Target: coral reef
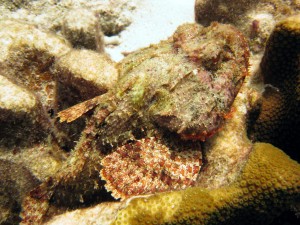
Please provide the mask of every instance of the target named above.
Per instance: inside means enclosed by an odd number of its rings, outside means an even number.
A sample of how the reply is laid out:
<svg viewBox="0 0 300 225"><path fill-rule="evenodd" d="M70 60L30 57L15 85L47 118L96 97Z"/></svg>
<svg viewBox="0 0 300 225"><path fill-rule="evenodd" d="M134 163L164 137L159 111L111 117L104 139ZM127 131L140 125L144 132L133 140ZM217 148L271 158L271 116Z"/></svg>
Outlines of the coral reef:
<svg viewBox="0 0 300 225"><path fill-rule="evenodd" d="M239 28L245 35L249 37L249 43L252 54L263 53L265 44L273 29L276 23L288 16L290 16L300 12L299 1L297 0L290 1L282 0L256 0L252 1L242 0L234 0L236 1L228 0L223 1L215 0L196 0L195 7L195 13L196 21L203 25L207 25L214 21L233 24Z"/></svg>
<svg viewBox="0 0 300 225"><path fill-rule="evenodd" d="M55 131L60 130L63 134L63 130L55 126L55 121L52 114L57 109L56 100L55 79L49 71L54 58L64 54L71 49L68 44L63 38L55 37L51 34L40 31L33 26L15 21L3 20L0 24L0 30L1 54L0 58L1 76L1 95L0 106L1 118L0 122L2 128L0 132L1 138L0 148L1 154L1 158L12 161L16 163L21 163L29 169L39 179L43 180L57 170L65 157L65 153L59 150L59 145L63 146L67 142ZM36 162L36 158L40 158L40 162ZM65 128L66 133L69 128Z"/></svg>
<svg viewBox="0 0 300 225"><path fill-rule="evenodd" d="M260 96L258 92L253 88L252 83L253 76L249 74L246 78L232 106L231 111L227 116L225 122L220 131L203 143L204 163L197 180L197 186L203 187L207 189L214 189L231 184L238 177L246 162L252 150L253 144L248 138L246 125L248 113L256 103Z"/></svg>
<svg viewBox="0 0 300 225"><path fill-rule="evenodd" d="M119 210L116 220L112 224L193 224L267 224L279 215L283 210L288 209L293 202L299 201L300 175L300 165L296 162L292 160L280 150L269 144L261 143L256 143L245 166L237 180L228 186L212 190L194 187L181 191L157 194L147 197L133 198L123 205L124 208Z"/></svg>
<svg viewBox="0 0 300 225"><path fill-rule="evenodd" d="M283 212L290 209L292 205L298 202L300 197L299 192L300 185L299 164L291 159L283 152L270 144L264 143L256 143L242 171L235 181L229 185L210 190L206 188L195 187L189 188L183 191L175 191L146 196L135 197L122 202L112 204L104 203L90 209L74 211L65 215L54 217L52 221L49 221L48 225L61 223L69 221L80 221L80 218L84 218L86 214L91 213L96 220L91 219L90 222L96 221L102 224L242 224L269 224ZM108 213L92 213L100 208L106 210L110 209ZM85 224L86 220L81 221Z"/></svg>
<svg viewBox="0 0 300 225"><path fill-rule="evenodd" d="M116 82L117 74L114 63L105 56L86 50L73 50L65 39L47 32L42 31L33 25L14 20L1 20L0 25L0 40L1 44L0 69L0 123L1 127L0 134L0 158L11 164L24 167L18 171L25 176L26 172L30 173L39 181L46 181L60 169L79 136L85 124L84 116L70 126L66 126L57 122L56 115L58 111L105 92ZM9 182L4 179L5 173L1 174L1 188L7 189ZM24 193L15 203L19 210ZM74 62L81 67L69 67L70 61ZM110 79L106 79L109 73ZM16 175L14 179L20 179ZM11 193L17 196L17 192ZM78 56L75 60L74 55Z"/></svg>
<svg viewBox="0 0 300 225"><path fill-rule="evenodd" d="M19 164L14 163L7 160L0 159L0 172L1 176L0 185L0 224L15 224L21 221L19 214L21 210L21 204L22 200L27 193L29 191L39 184L39 182L27 169L27 168Z"/></svg>
<svg viewBox="0 0 300 225"><path fill-rule="evenodd" d="M33 133L28 135L23 131L27 136L26 142L32 137L43 136L45 132L40 131L44 129L43 124L47 123L54 127L60 125L55 122L54 117L56 113L64 108L105 92L110 88L116 80L117 73L114 67L114 63L105 56L98 55L97 53L86 51L71 51L70 45L66 40L45 32L40 31L32 25L21 23L17 21L3 20L0 28L1 36L1 49L3 53L1 56L1 80L3 91L1 95L1 110L4 110L1 114L2 121L6 123L10 120L6 118L12 115L31 116L31 120L37 120L31 126L24 123L22 130L29 128L30 132L35 131L40 134ZM77 61L81 68L75 67L69 67L70 61L75 62L74 55L78 57ZM9 99L10 90L14 90L13 92L16 97ZM7 135L10 128L7 124L7 132L3 131L3 135ZM103 74L102 79L98 77L98 73ZM16 99L20 94L23 99ZM66 97L66 88L68 91L68 97ZM107 78L109 72L110 79ZM35 129L30 128L34 125Z"/></svg>
<svg viewBox="0 0 300 225"><path fill-rule="evenodd" d="M108 1L86 0L72 0L50 1L46 0L30 1L8 1L2 0L0 10L1 14L0 19L16 19L36 25L41 28L51 31L64 36L67 40L71 42L74 47L79 48L83 47L88 49L99 50L99 44L103 45L101 38L101 32L109 36L117 34L130 24L131 22L130 12L135 9L136 0L122 0Z"/></svg>
<svg viewBox="0 0 300 225"><path fill-rule="evenodd" d="M107 202L105 203L90 207L82 209L79 209L67 212L61 215L56 216L54 217L49 221L43 224L48 225L58 225L56 224L73 225L77 224L84 225L89 225L94 224L109 225L115 218L117 211L118 210L120 206L120 202Z"/></svg>
<svg viewBox="0 0 300 225"><path fill-rule="evenodd" d="M0 131L6 141L19 139L19 143L23 140L28 143L35 143L47 138L49 132L52 136L53 141L52 146L56 141L59 146L71 148L73 142L77 134L85 122L81 121L71 127L62 126L56 122L54 118L56 113L66 107L95 96L108 90L110 85L114 82L117 75L112 63L104 57L98 56L94 53L83 52L79 54L88 61L86 66L90 69L85 73L82 71L69 71L68 76L62 76L64 64L68 64L68 58L74 61L72 58L75 53L70 53L65 56L71 49L66 40L41 31L37 29L32 25L19 23L15 21L6 20L1 22L1 39L3 43L1 47L3 52L1 56L1 75L7 78L1 78L3 85L2 87L6 86L2 93L3 103L1 116L4 129ZM20 86L24 94L23 99L26 98L22 104L27 104L19 109L14 105L18 103L12 100L16 98L7 99L7 96L10 92L6 85L10 81L12 86ZM100 80L95 73L89 73L96 67L90 67L103 61L105 62L99 64L102 69L97 68L97 72L103 72L103 79L110 70L111 80L107 79ZM63 140L68 137L75 135L73 140ZM55 61L57 61L55 71L51 70ZM73 85L68 83L72 78L74 80ZM71 75L75 73L79 74L78 77ZM4 143L2 144L7 146L11 143ZM85 85L86 89L82 88L81 85ZM64 92L68 89L68 95ZM19 90L14 87L15 92ZM16 122L19 120L23 122Z"/></svg>
<svg viewBox="0 0 300 225"><path fill-rule="evenodd" d="M250 135L254 140L268 142L282 149L295 159L300 160L299 150L300 142L299 138L300 126L300 67L299 63L300 47L300 16L296 15L288 18L277 24L268 41L265 53L261 63L261 70L266 86L260 104L257 109L250 118L251 119L249 130Z"/></svg>
<svg viewBox="0 0 300 225"><path fill-rule="evenodd" d="M113 14L107 6L89 1L41 1L4 1L0 7L1 17L9 17L15 20L0 19L0 223L9 224L89 224L93 223L112 224L275 224L286 221L286 217L299 212L300 192L300 165L276 147L281 148L295 159L299 158L297 135L299 131L299 15L288 18L277 24L266 46L266 51L259 70L255 71L255 63L260 62L259 54L276 21L299 10L298 1L264 0L248 2L242 1L196 1L196 17L199 22L208 25L210 17L235 24L249 37L252 56L250 67L248 61L250 54L245 36L233 26L214 22L206 27L195 24L182 24L169 39L131 53L119 63L114 63L103 51L103 41L100 28L107 36L113 30L112 25L98 21L113 16L113 24L117 23ZM110 4L127 8L134 2L120 0ZM68 40L44 30L46 28L66 36ZM76 47L92 48L98 51L73 49L69 41ZM14 19L24 19L31 22L26 23ZM259 78L262 73L265 84Z"/></svg>
<svg viewBox="0 0 300 225"><path fill-rule="evenodd" d="M60 91L60 96L58 104L60 106L60 110L68 107L77 103L106 92L115 84L118 76L117 69L115 68L115 64L106 54L99 54L90 50L72 50L55 60L53 67L53 72L58 79L58 87Z"/></svg>

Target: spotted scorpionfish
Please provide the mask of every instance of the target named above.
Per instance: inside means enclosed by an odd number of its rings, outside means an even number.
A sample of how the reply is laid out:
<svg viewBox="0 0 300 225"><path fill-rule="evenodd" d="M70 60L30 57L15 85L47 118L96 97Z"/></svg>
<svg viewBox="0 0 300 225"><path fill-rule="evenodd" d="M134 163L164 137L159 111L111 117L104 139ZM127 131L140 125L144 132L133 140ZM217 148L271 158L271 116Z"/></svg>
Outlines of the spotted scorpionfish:
<svg viewBox="0 0 300 225"><path fill-rule="evenodd" d="M106 188L117 198L124 198L135 195L175 189L182 189L193 184L196 180L202 164L200 143L220 129L222 123L230 108L247 72L247 63L248 51L246 42L243 36L231 26L214 23L209 27L205 28L195 24L186 24L179 27L171 38L160 43L130 54L118 65L119 79L114 89L103 95L80 104L59 114L61 121L72 121L86 111L97 106L92 120L93 124L88 132L96 142L96 146L103 154L101 176L106 182Z"/></svg>
<svg viewBox="0 0 300 225"><path fill-rule="evenodd" d="M171 190L183 189L195 184L203 163L201 147L201 143L216 133L221 127L242 84L247 73L249 52L247 42L242 33L232 26L217 23L213 23L207 27L196 24L186 24L179 26L175 32L169 39L131 53L117 64L119 76L118 80L114 87L106 93L76 105L59 113L60 121L71 122L90 110L94 110L74 151L87 153L92 149L96 149L101 156L100 178L105 181L105 188L110 191L113 197L124 199L133 196Z"/></svg>

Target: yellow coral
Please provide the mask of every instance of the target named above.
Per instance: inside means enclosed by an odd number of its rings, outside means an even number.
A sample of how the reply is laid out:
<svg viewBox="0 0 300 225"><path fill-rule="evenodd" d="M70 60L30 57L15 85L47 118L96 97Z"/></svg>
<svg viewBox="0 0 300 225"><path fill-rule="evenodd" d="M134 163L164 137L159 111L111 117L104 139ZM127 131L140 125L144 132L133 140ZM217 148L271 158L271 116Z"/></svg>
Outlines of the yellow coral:
<svg viewBox="0 0 300 225"><path fill-rule="evenodd" d="M280 150L269 144L261 143L254 144L254 149L250 156L248 161L239 178L231 185L213 190L208 190L196 187L187 189L183 191L171 192L153 195L148 197L142 197L131 199L126 205L124 209L120 210L113 224L119 225L130 224L218 224L225 221L231 224L240 224L241 220L245 224L266 224L275 217L300 198L300 165L296 162L292 160Z"/></svg>
<svg viewBox="0 0 300 225"><path fill-rule="evenodd" d="M299 151L296 151L300 144L299 134L300 130L299 122L300 114L300 75L299 71L300 37L300 15L296 15L285 19L277 24L268 41L265 53L261 63L261 69L264 81L268 85L262 99L262 103L259 116L250 128L250 134L255 141L259 141L271 143L285 151L294 159L300 160Z"/></svg>

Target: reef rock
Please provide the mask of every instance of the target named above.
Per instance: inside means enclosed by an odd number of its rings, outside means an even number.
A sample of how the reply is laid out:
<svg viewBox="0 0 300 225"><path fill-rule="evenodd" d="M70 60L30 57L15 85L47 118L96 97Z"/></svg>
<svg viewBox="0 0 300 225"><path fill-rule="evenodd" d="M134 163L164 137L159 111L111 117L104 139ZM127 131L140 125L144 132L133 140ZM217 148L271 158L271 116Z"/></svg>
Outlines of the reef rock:
<svg viewBox="0 0 300 225"><path fill-rule="evenodd" d="M21 21L30 23L42 28L64 36L67 40L71 42L74 47L78 48L97 49L104 44L101 40L103 33L108 36L116 35L131 23L130 12L134 11L136 3L135 0L100 1L94 0L73 0L51 1L46 0L30 1L11 1L1 0L0 17L2 19L17 19Z"/></svg>
<svg viewBox="0 0 300 225"><path fill-rule="evenodd" d="M14 20L0 20L0 49L1 53L0 60L1 69L0 78L0 157L3 161L25 169L19 170L21 174L12 173L11 180L16 179L26 171L39 181L45 181L50 177L61 167L62 163L68 156L68 152L79 138L80 132L85 124L84 117L71 126L64 126L57 122L56 115L58 111L77 103L95 96L107 91L115 81L117 75L113 62L103 55L88 51L73 50L68 41L60 37L38 29L33 25ZM0 187L8 191L9 181L3 177L7 176L5 169L1 175L1 182ZM67 66L71 60L81 68ZM15 203L20 204L24 196L24 192ZM98 76L103 70L103 80ZM77 55L76 61L72 56ZM111 79L107 79L108 74L107 70ZM5 204L5 199L0 205ZM21 205L16 205L19 209Z"/></svg>
<svg viewBox="0 0 300 225"><path fill-rule="evenodd" d="M195 13L196 21L201 24L207 25L214 21L233 24L239 28L243 33L249 37L250 50L255 54L263 52L265 44L273 29L276 23L288 16L296 14L300 12L300 5L298 0L289 1L283 0L254 0L250 1L244 0L225 0L221 1L217 0L196 0L195 7Z"/></svg>
<svg viewBox="0 0 300 225"><path fill-rule="evenodd" d="M22 127L23 130L20 135L27 135L26 140L37 137L41 138L46 137L52 127L52 134L61 147L63 144L63 134L57 136L57 129L60 125L56 123L54 117L58 111L75 103L105 92L114 82L116 78L116 71L111 61L104 56L100 56L93 52L83 51L76 51L72 52L69 44L66 40L40 30L31 25L22 23L15 21L3 20L0 28L2 45L1 46L1 74L5 78L1 78L3 91L2 92L1 107L4 126L6 130L2 130L3 135L9 135L12 126ZM69 60L74 60L74 54L78 54L78 60L82 57L84 61L79 62L81 70L77 67L69 68L69 71L65 71L64 67L68 67ZM21 111L23 116L30 117L21 123L17 123L13 121L12 115L20 115ZM98 79L98 74L94 74L97 66L97 72L103 72L103 79ZM20 94L25 101L15 100ZM7 98L11 91L16 95L11 98ZM74 78L73 86L69 82ZM109 72L110 79L105 78ZM12 134L14 139L18 137L14 134ZM86 66L87 70L82 69ZM68 94L65 93L68 88ZM85 90L82 85L87 88Z"/></svg>
<svg viewBox="0 0 300 225"><path fill-rule="evenodd" d="M21 210L21 203L24 197L27 193L29 191L39 184L39 181L32 175L28 169L20 164L18 164L5 160L0 159L0 172L1 176L0 185L0 224L18 224L21 220L19 214Z"/></svg>

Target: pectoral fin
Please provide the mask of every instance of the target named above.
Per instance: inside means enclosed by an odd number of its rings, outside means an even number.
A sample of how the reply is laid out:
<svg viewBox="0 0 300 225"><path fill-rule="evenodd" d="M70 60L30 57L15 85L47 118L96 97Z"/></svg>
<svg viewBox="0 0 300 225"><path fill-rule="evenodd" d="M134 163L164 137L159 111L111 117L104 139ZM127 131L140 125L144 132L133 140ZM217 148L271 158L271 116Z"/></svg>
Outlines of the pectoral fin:
<svg viewBox="0 0 300 225"><path fill-rule="evenodd" d="M60 118L60 122L64 122L65 120L68 124L69 123L75 120L80 117L87 112L94 108L101 102L103 102L104 98L106 98L106 96L105 95L101 95L83 102L75 105L58 113L58 117Z"/></svg>

